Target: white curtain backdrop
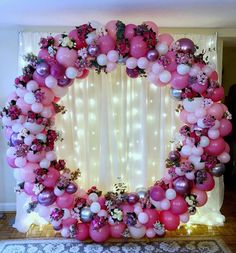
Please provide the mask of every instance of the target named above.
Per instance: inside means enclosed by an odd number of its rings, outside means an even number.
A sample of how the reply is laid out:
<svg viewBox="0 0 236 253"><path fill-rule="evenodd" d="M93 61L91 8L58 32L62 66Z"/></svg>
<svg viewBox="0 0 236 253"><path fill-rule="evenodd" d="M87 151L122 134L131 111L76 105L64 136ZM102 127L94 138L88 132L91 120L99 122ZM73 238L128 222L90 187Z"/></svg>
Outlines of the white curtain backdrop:
<svg viewBox="0 0 236 253"><path fill-rule="evenodd" d="M105 191L111 190L114 184L121 181L126 183L130 191L134 191L137 187L148 186L163 176L166 158L173 145L174 138L180 125L175 109L178 105L169 97L169 87L159 88L149 83L145 78L131 79L125 74L125 68L121 66L113 73L99 75L91 71L88 78L82 81L77 80L69 90L68 94L59 102L68 108L67 114L58 116L56 126L63 133L64 141L57 146L58 157L66 159L70 168L80 168L82 176L77 183L82 187L87 188L94 185ZM193 216L191 221L195 223L210 224L222 224L225 218L219 213L223 200L223 179L217 179L214 191L210 192L207 205L199 209L198 214ZM37 53L39 49L38 43L41 37L45 37L49 33L23 32L19 34L19 70L25 64L21 57L29 52ZM17 214L15 227L27 229L28 225L35 222L37 215L27 215L22 207L27 200L24 193L17 197ZM187 37L191 39L199 46L199 50L217 47L217 34L204 35L200 34L175 34L175 38ZM207 52L210 62L217 64L217 51L211 50Z"/></svg>

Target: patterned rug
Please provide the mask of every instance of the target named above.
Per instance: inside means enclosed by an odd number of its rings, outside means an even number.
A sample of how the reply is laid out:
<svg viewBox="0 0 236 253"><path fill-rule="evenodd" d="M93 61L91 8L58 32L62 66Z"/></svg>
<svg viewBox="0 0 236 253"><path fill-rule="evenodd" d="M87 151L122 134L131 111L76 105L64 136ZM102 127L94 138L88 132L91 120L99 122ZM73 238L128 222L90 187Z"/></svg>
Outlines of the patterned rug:
<svg viewBox="0 0 236 253"><path fill-rule="evenodd" d="M98 244L85 242L83 243L73 240L57 239L49 240L42 239L18 240L14 240L0 241L0 253L160 253L166 253L164 252L173 253L230 253L231 251L227 248L222 240L218 239L204 239L170 238L164 238L156 241L144 242L111 242L103 244Z"/></svg>

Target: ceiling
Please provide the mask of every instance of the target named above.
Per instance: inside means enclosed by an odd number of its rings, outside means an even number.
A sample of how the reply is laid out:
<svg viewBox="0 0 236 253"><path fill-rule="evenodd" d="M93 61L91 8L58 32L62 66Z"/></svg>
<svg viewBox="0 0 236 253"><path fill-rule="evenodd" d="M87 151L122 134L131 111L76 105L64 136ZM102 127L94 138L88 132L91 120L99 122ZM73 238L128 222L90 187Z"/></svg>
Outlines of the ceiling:
<svg viewBox="0 0 236 253"><path fill-rule="evenodd" d="M203 27L218 28L225 27L229 28L236 27L236 0L159 0L41 0L37 1L29 0L0 0L0 26L72 26L80 24L87 21L96 20L103 23L113 19L119 19L125 22L139 23L146 20L150 20L155 21L161 27Z"/></svg>

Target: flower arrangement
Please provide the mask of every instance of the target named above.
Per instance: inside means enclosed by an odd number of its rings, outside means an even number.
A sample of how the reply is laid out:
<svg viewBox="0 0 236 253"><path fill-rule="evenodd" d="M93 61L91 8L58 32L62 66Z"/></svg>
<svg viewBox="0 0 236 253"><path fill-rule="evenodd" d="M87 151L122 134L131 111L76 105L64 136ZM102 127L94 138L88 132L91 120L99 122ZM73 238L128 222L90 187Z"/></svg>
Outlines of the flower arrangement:
<svg viewBox="0 0 236 253"><path fill-rule="evenodd" d="M60 231L63 237L73 237L80 240L92 239L97 242L103 242L110 236L116 238L125 237L140 238L144 236L151 238L164 235L166 231L176 230L181 222L186 223L199 207L203 206L207 200L207 191L214 189L214 176L219 177L224 173L224 164L229 161L229 147L223 138L231 133L232 126L230 120L231 116L226 107L221 102L225 92L218 82L218 76L213 66L209 64L204 56L204 51L200 54L196 54L196 46L189 38L182 38L175 42L170 34L159 34L157 25L150 21L137 25L124 23L120 21L109 21L102 31L98 31L89 24L84 24L65 34L43 38L39 42L40 50L38 55L28 54L25 58L29 64L23 70L23 74L15 79L16 92L9 97L7 104L1 111L1 118L10 147L7 150L7 160L10 166L21 170L18 180L23 180L17 191L23 191L31 197L28 210L44 210L39 214L50 222L56 231ZM115 185L114 190L104 193L95 186L87 190L80 189L75 181L80 175L80 171L67 168L65 160L58 159L55 150L55 142L61 139L59 134L55 129L54 122L56 113L65 113L65 108L57 103L66 94L68 87L72 85L75 78L85 79L91 71L108 73L115 70L118 64L126 65L126 73L130 78L145 77L154 85L161 87L169 84L171 96L180 102L177 109L180 120L185 124L179 130L179 135L174 149L170 152L166 161L166 172L163 178L148 188L140 188L133 192L128 192L126 185L122 182Z"/></svg>

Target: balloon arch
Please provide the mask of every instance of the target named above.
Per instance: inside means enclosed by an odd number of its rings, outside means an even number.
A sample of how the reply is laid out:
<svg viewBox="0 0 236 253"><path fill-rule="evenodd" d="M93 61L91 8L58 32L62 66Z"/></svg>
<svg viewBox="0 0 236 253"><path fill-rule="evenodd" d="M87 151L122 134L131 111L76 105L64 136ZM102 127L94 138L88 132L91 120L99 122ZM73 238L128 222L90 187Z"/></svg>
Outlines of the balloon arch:
<svg viewBox="0 0 236 253"><path fill-rule="evenodd" d="M30 196L29 211L34 211L51 223L54 229L61 232L62 237L71 237L81 240L91 239L97 242L103 242L110 237L117 238L125 237L140 238L144 236L151 238L164 235L166 230L176 230L180 223L187 223L190 215L195 214L196 208L204 205L207 201L207 192L214 188L214 178L222 175L224 171L224 164L229 161L229 147L223 138L231 132L232 126L229 120L231 116L226 107L221 101L225 92L218 82L218 76L214 66L206 61L203 54L196 55L196 46L188 37L174 41L170 34L159 34L157 25L150 21L138 25L130 24L126 25L120 21L109 21L101 32L88 24L82 25L66 34L41 38L39 56L31 54L24 56L28 63L23 69L23 74L15 79L15 92L9 96L7 104L0 113L9 145L7 152L7 160L10 166L15 169L17 180L21 182L20 189ZM185 123L179 130L181 138L166 160L166 172L163 178L155 183L147 189L143 188L131 193L127 192L124 184L117 184L114 190L104 194L94 186L86 191L78 187L75 181L80 175L79 171L73 171L67 168L65 160L57 159L54 149L54 143L60 139L58 133L53 126L56 114L64 111L64 108L57 103L66 93L75 78L85 79L91 70L95 70L98 74L103 71L107 73L115 70L118 64L126 65L126 73L130 78L147 77L151 84L160 87L170 84L170 92L173 98L181 102L178 108L180 120Z"/></svg>

